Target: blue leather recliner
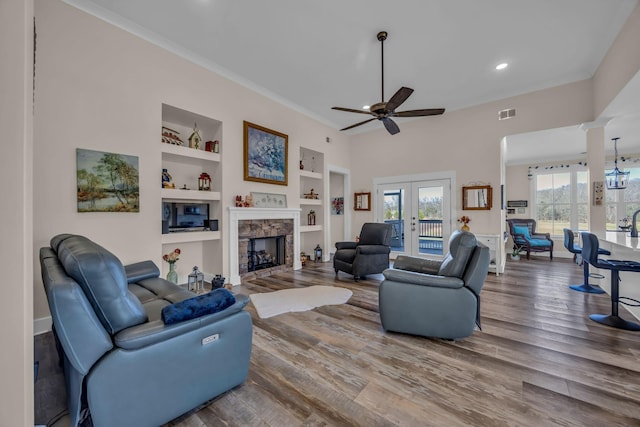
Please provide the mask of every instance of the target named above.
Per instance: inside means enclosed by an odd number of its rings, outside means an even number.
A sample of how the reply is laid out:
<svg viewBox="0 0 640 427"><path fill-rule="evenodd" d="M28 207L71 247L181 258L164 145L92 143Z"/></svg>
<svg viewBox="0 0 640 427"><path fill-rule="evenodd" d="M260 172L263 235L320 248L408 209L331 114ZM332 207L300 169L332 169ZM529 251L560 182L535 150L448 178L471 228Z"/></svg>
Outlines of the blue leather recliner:
<svg viewBox="0 0 640 427"><path fill-rule="evenodd" d="M379 309L382 326L384 330L437 338L452 339L464 338L472 334L476 325L480 328L480 293L487 275L490 259L489 248L479 243L472 233L464 231L456 231L451 236L449 242L449 252L442 261L406 256L398 256L395 261L393 267L382 272L385 278L379 288Z"/></svg>
<svg viewBox="0 0 640 427"><path fill-rule="evenodd" d="M51 239L51 246L40 249L41 271L51 313L57 342L63 363L71 425L75 426L89 414L94 426L159 426L242 383L247 379L252 342L252 324L250 314L243 310L249 299L241 295L229 296L229 306L221 311L172 324L165 324L161 318L164 306L172 309L185 300L194 301L195 294L159 277L160 272L155 264L149 260L124 267L115 255L83 236L63 234Z"/></svg>

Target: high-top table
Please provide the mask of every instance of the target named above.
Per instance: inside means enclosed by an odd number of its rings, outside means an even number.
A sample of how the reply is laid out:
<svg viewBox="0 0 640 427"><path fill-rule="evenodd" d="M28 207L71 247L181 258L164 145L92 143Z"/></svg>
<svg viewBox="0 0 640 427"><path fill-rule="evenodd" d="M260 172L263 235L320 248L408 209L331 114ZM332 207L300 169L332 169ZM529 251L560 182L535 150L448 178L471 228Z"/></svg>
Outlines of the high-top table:
<svg viewBox="0 0 640 427"><path fill-rule="evenodd" d="M640 261L640 238L630 238L630 234L627 230L626 232L607 232L604 239L600 238L600 246L611 251L611 256L602 258L608 258L622 260ZM640 274L629 272L620 272L620 276L619 293L621 297L626 297L640 301ZM610 295L611 291L610 287L611 279L609 270L599 269L599 273L603 274L605 278L601 280L600 286ZM640 321L640 307L622 305L635 317Z"/></svg>

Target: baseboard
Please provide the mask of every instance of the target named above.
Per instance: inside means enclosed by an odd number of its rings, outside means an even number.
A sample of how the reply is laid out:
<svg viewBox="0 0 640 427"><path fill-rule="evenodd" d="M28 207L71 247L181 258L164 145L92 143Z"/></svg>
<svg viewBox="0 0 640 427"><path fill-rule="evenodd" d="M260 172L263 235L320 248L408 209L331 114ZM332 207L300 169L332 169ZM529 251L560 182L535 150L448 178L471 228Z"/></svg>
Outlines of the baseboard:
<svg viewBox="0 0 640 427"><path fill-rule="evenodd" d="M52 318L49 316L44 318L34 319L33 329L34 331L34 336L42 334L48 332L52 330Z"/></svg>

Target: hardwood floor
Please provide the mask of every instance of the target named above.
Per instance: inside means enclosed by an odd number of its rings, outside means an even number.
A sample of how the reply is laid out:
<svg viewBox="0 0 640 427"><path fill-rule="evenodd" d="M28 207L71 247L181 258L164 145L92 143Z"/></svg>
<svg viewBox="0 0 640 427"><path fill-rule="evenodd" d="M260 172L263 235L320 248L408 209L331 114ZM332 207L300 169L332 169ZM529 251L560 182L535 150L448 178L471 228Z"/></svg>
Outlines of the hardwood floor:
<svg viewBox="0 0 640 427"><path fill-rule="evenodd" d="M254 323L253 349L249 377L246 383L168 425L186 427L215 426L306 426L335 425L392 426L640 426L640 333L616 330L590 321L587 314L610 312L610 301L607 295L582 294L569 289L568 284L581 283L582 269L568 260L558 259L551 261L543 256L509 263L505 275L489 275L482 293L482 330L463 340L447 341L385 332L381 327L377 310L378 275L359 282L342 273L336 278L330 264L312 264L302 270L254 280L240 287L240 292L252 293L319 284L341 286L354 291L348 304L322 307L312 311L287 314L261 320L249 304ZM631 321L632 316L621 307L621 315Z"/></svg>

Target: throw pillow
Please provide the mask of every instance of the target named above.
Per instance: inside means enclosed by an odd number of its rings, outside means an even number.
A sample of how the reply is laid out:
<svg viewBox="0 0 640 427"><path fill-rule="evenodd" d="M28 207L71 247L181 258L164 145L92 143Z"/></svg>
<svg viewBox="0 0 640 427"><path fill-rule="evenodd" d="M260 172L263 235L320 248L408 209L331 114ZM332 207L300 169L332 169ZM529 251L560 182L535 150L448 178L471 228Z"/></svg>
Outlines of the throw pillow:
<svg viewBox="0 0 640 427"><path fill-rule="evenodd" d="M531 238L531 236L529 232L529 228L526 226L514 226L513 229L514 234L522 234L528 240L532 239Z"/></svg>
<svg viewBox="0 0 640 427"><path fill-rule="evenodd" d="M166 325L169 325L196 318L221 311L236 303L235 298L231 292L224 288L219 288L211 292L185 300L166 306L162 309L161 318Z"/></svg>

